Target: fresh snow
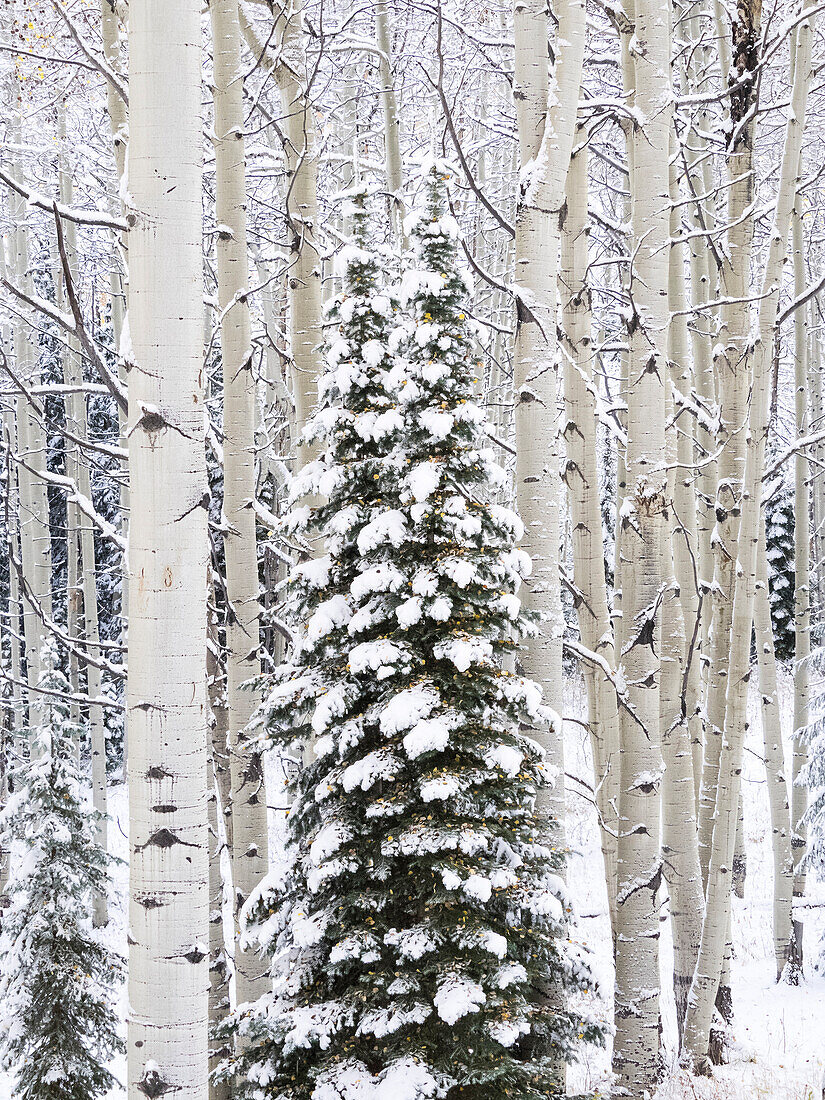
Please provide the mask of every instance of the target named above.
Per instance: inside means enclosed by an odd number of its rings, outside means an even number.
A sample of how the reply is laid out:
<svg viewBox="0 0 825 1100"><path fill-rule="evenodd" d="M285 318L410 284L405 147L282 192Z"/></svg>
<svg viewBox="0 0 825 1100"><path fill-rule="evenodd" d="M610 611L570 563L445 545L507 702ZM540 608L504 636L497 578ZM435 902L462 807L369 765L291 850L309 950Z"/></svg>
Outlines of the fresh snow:
<svg viewBox="0 0 825 1100"><path fill-rule="evenodd" d="M434 998L434 1003L440 1017L449 1025L455 1024L462 1017L479 1011L482 1005L486 1003L486 994L481 986L467 977L459 975L451 975L439 987Z"/></svg>
<svg viewBox="0 0 825 1100"><path fill-rule="evenodd" d="M409 758L414 759L427 752L444 750L449 740L450 732L449 725L442 717L420 720L403 739L404 748Z"/></svg>

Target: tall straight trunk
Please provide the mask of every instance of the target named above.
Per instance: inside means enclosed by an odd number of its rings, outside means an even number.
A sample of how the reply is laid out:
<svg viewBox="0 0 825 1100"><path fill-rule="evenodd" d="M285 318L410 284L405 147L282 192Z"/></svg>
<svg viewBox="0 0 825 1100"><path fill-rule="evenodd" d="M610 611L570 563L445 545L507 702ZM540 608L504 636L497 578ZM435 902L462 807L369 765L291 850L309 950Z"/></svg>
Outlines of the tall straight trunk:
<svg viewBox="0 0 825 1100"><path fill-rule="evenodd" d="M134 364L129 373L129 451L131 484L129 678L127 703L131 744L129 759L130 844L128 1091L130 1100L173 1094L177 1100L207 1100L208 1050L208 859L206 653L207 482L205 463L205 414L202 343L203 287L201 239L202 144L201 91L201 5L193 0L132 0L130 7L130 153L129 318Z"/></svg>
<svg viewBox="0 0 825 1100"><path fill-rule="evenodd" d="M774 881L773 904L773 935L777 982L783 977L789 960L793 882L793 866L789 794L782 733L773 632L769 596L764 513L763 509L760 525L754 610L754 627L756 639L765 763L771 823Z"/></svg>
<svg viewBox="0 0 825 1100"><path fill-rule="evenodd" d="M274 74L280 91L283 115L279 123L282 129L287 170L286 216L290 255L287 277L289 345L296 428L293 440L297 469L313 458L315 448L302 443L300 437L317 401L317 379L320 367L322 304L320 247L316 238L318 219L317 186L318 164L316 126L308 89L310 71L305 50L302 0L267 0L272 13L274 32L264 44L241 6L241 26L248 45L264 67Z"/></svg>
<svg viewBox="0 0 825 1100"><path fill-rule="evenodd" d="M821 475L825 461L825 446L820 442L809 450L809 491L813 524L812 535L812 547L815 587L809 595L809 603L813 603L815 616L821 617L825 608L825 545L825 478ZM822 339L815 322L812 327L808 366L808 381L811 430L820 431L825 423L825 403L823 399L822 370ZM821 316L816 299L811 306L811 319L815 310Z"/></svg>
<svg viewBox="0 0 825 1100"><path fill-rule="evenodd" d="M52 563L49 507L45 481L39 474L46 469L46 438L43 424L27 399L21 395L16 402L20 555L22 574L20 592L23 604L24 648L29 691L28 706L30 724L35 725L40 709L40 698L36 690L41 670L40 654L43 637L42 615L52 616ZM32 289L28 242L28 231L25 220L25 204L16 195L11 202L11 217L16 228L13 234L14 250L14 270L16 284L28 292ZM36 348L24 323L14 325L14 356L18 375L31 387L40 383L40 368L36 355Z"/></svg>
<svg viewBox="0 0 825 1100"><path fill-rule="evenodd" d="M126 100L117 92L111 81L106 81L107 109L114 161L119 181L125 182L126 162L128 143L128 110ZM124 236L123 240L116 239L109 278L114 350L120 355L125 311L125 295L128 288L128 278L124 279L120 267L128 262L128 247ZM121 74L121 17L117 0L100 0L101 34L104 58L112 71ZM127 555L123 554L122 566L120 612L121 644L125 644L129 616L128 611L129 573ZM121 529L126 533L128 528L129 505L128 460L123 463L120 490ZM119 406L117 411L119 426L119 447L128 451L128 413ZM123 737L123 765L125 774L128 766L128 716L124 716ZM119 369L120 381L125 391L128 387L125 365L121 359ZM120 213L124 212L120 201Z"/></svg>
<svg viewBox="0 0 825 1100"><path fill-rule="evenodd" d="M67 541L75 576L70 578L67 600L74 611L76 636L80 636L77 612L83 607L83 639L95 657L100 657L100 641L96 555L93 527L75 504L69 502ZM108 845L108 826L107 755L103 709L99 702L102 691L101 669L95 664L86 662L87 691L90 701L88 715L92 778L93 807L101 816L97 826L99 842L105 851ZM78 343L70 338L64 362L64 378L73 391L66 398L67 421L73 434L83 442L87 437L87 419L86 398L82 391L82 359ZM90 469L80 446L67 444L67 474L73 477L81 496L92 500ZM71 174L65 163L65 149L61 148L60 181L61 201L68 206L73 205L73 186ZM103 927L108 921L108 900L105 891L95 892L93 903L93 922L95 927ZM70 271L76 270L77 252L76 229L69 221L64 230L66 253ZM60 110L60 143L65 143L65 112ZM80 577L76 576L79 561Z"/></svg>
<svg viewBox="0 0 825 1100"><path fill-rule="evenodd" d="M700 755L703 738L700 691L700 604L698 566L697 506L692 469L695 436L688 416L676 417L672 401L667 402L668 422L674 426L667 439L670 510L670 536L665 545L665 563L671 570L662 605L662 660L660 684L660 723L665 769L662 796L663 868L670 896L674 962L674 990L678 1031L681 1038L691 981L699 948L704 901L698 846L694 774L697 744ZM668 305L672 316L669 328L669 355L674 393L687 395L692 389L686 304L684 245L673 243L669 255ZM676 242L680 229L679 208L674 204L670 216L671 239ZM678 200L678 181L672 159L670 173L671 198Z"/></svg>
<svg viewBox="0 0 825 1100"><path fill-rule="evenodd" d="M256 704L255 692L244 688L245 682L260 674L260 641L256 517L249 503L255 498L255 450L256 394L252 368L251 323L248 299L249 271L247 244L243 82L238 78L241 60L238 0L211 0L209 7L213 34L215 139L218 297L221 314L221 339L224 403L224 508L227 530L224 540L227 603L227 700L233 816L233 879L236 913L268 870L267 814L263 764L260 752L252 751L245 732ZM267 976L255 951L244 949L236 936L235 979L238 1004L256 1000L264 990Z"/></svg>
<svg viewBox="0 0 825 1100"><path fill-rule="evenodd" d="M668 157L673 112L670 70L670 7L661 0L638 0L632 13L636 49L627 52L625 82L634 88L634 120L629 136L631 223L635 252L630 288L629 365L627 392L627 493L621 513L623 642L620 663L633 713L621 713L621 784L619 800L618 907L616 966L614 1069L628 1096L641 1098L651 1091L660 1068L659 1044L660 1026L658 947L659 915L657 896L662 877L660 842L660 788L663 770L660 729L662 605L670 575L667 464L665 437L666 394L669 385L667 348L670 196Z"/></svg>
<svg viewBox="0 0 825 1100"><path fill-rule="evenodd" d="M794 53L794 77L786 129L775 215L763 277L753 358L750 430L748 434L745 488L741 498L739 561L731 629L730 661L724 739L721 746L718 783L706 895L706 911L700 950L685 1028L685 1044L698 1068L705 1069L712 1015L726 946L731 904L730 871L733 859L740 792L750 666L750 643L752 630L765 442L768 433L771 363L778 312L781 275L796 194L796 184L811 71L813 19L809 9L797 30Z"/></svg>
<svg viewBox="0 0 825 1100"><path fill-rule="evenodd" d="M793 784L792 805L794 874L793 899L801 903L805 893L805 871L803 861L806 845L806 829L803 819L807 806L807 791L798 781L807 760L805 731L809 721L809 696L811 639L810 634L810 546L811 542L809 477L810 467L805 448L800 448L794 458L794 491L795 645L793 723ZM803 306L795 313L795 353L794 358L796 435L803 438L809 431L808 406L808 308ZM793 260L795 296L803 295L806 285L805 258L802 218L802 198L798 192L793 217ZM803 921L794 919L791 945L789 977L792 981L799 980L803 966Z"/></svg>
<svg viewBox="0 0 825 1100"><path fill-rule="evenodd" d="M514 7L515 39L515 78L519 149L522 175L515 229L515 275L517 310L514 364L517 505L525 527L524 550L530 554L534 569L525 589L524 602L541 617L540 634L528 643L523 659L526 674L542 685L545 703L558 714L562 713L562 640L564 627L560 585L560 520L561 498L558 445L558 381L556 351L556 315L561 220L574 133L586 33L584 2L575 0L562 6L559 13L558 41L566 44L557 54L553 88L549 87L547 50L548 12L545 0L518 1ZM540 733L551 763L564 775L561 728ZM564 818L564 786L562 780L548 796L548 803L561 823Z"/></svg>
<svg viewBox="0 0 825 1100"><path fill-rule="evenodd" d="M754 224L749 212L753 203L753 150L757 119L749 114L755 105L756 79L742 96L731 102L731 147L727 155L728 219L729 229L719 268L720 289L728 304L722 307L715 356L720 423L716 443L718 454L714 538L715 563L706 708L705 748L699 805L699 840L703 879L707 880L726 707L732 618L738 554L741 501L745 473L747 420L749 411L750 271ZM737 70L746 73L758 62L761 5L760 1L739 5L733 31ZM723 78L730 72L727 32L721 22L717 39Z"/></svg>
<svg viewBox="0 0 825 1100"><path fill-rule="evenodd" d="M563 478L568 489L573 549L574 582L580 596L575 599L581 642L604 661L608 671L615 674L615 654L605 573L598 468L596 403L590 290L586 280L588 260L587 179L588 153L586 144L572 157L567 182L567 208L562 230L559 288L561 297L564 394L564 435L567 457ZM594 764L594 773L611 927L616 927L616 799L618 794L619 722L616 689L603 667L583 661L589 704L588 715Z"/></svg>
<svg viewBox="0 0 825 1100"><path fill-rule="evenodd" d="M384 155L386 184L390 197L390 213L396 240L401 241L404 209L401 191L403 182L400 137L400 120L395 89L390 19L387 0L378 0L375 6L375 18L376 40L380 52L378 62L383 120Z"/></svg>
<svg viewBox="0 0 825 1100"><path fill-rule="evenodd" d="M229 717L227 707L225 672L220 660L217 622L211 608L208 614L208 636L206 656L206 670L210 715L210 743L208 747L209 813L209 898L210 902L209 923L209 1023L210 1035L225 1021L230 1011L230 986L223 917L224 885L222 870L222 857L225 839L231 850L231 817L224 813L230 804L230 777L226 759L228 747ZM215 1083L210 1074L231 1051L210 1044L209 1061L210 1076L208 1100L230 1100L231 1091L228 1082ZM214 587L210 592L214 603Z"/></svg>

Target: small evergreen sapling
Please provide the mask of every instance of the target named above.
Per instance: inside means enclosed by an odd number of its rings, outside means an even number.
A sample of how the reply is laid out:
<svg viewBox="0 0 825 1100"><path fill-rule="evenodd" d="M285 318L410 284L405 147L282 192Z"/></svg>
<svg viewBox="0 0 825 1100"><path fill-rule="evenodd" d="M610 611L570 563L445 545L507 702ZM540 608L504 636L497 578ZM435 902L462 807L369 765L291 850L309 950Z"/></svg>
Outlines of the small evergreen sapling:
<svg viewBox="0 0 825 1100"><path fill-rule="evenodd" d="M0 843L10 851L10 870L0 936L0 1061L15 1079L15 1100L93 1100L117 1084L106 1064L123 1048L112 1003L116 986L122 979L122 960L105 946L91 925L91 894L107 889L109 858L96 841L97 815L83 799L75 742L81 731L70 720L69 705L56 696L44 695L44 723L30 732L30 755L14 773L14 788L0 817ZM46 648L40 687L61 695L70 691L66 678L55 668L54 651Z"/></svg>
<svg viewBox="0 0 825 1100"><path fill-rule="evenodd" d="M501 667L529 627L515 594L530 562L515 546L522 525L512 512L486 502L501 474L484 443L484 416L472 398L474 368L465 309L469 286L457 264L456 225L444 211L444 173L435 166L426 177L427 207L408 227L417 242L417 263L401 279L407 319L400 325L365 240L363 209L358 216L359 247L349 252L345 293L332 310L341 332L330 348L312 432L322 443L320 458L297 477L293 497L315 494L325 501L292 510L299 527L326 532L326 555L296 567L290 577L290 617L296 632L290 664L280 667L259 714L263 740L312 756L295 778L288 827L288 860L247 901L247 928L272 962L273 992L238 1012L232 1024L240 1040L232 1066L238 1096L261 1100L501 1100L546 1097L558 1091L554 1069L560 1056L571 1061L581 1040L600 1038L599 1027L564 1007L565 995L592 982L586 965L567 938L568 904L550 822L535 813L536 792L548 779L539 747L519 729L544 717L538 687Z"/></svg>

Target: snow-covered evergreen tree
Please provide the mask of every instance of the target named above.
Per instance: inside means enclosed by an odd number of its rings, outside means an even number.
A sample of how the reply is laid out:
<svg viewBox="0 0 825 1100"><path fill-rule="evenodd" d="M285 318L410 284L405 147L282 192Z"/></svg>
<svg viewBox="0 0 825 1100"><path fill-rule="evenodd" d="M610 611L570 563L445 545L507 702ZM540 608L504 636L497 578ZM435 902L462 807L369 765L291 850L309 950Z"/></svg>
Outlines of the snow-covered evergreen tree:
<svg viewBox="0 0 825 1100"><path fill-rule="evenodd" d="M782 661L792 661L795 653L795 638L794 617L795 613L794 512L793 490L783 479L776 493L772 495L765 505L766 539L766 554L768 565L770 600L776 658Z"/></svg>
<svg viewBox="0 0 825 1100"><path fill-rule="evenodd" d="M53 646L45 649L40 687L57 695L44 695L44 723L30 732L30 753L13 774L14 790L0 815L0 845L10 851L10 870L0 936L0 1060L15 1079L15 1100L93 1100L117 1084L106 1065L125 1046L118 1035L114 1000L115 988L122 977L122 960L111 952L91 925L92 894L107 888L109 858L96 841L97 815L87 804L82 792L76 746L81 730L70 721L69 706L59 696L70 691L65 677L57 670Z"/></svg>
<svg viewBox="0 0 825 1100"><path fill-rule="evenodd" d="M487 501L503 474L485 445L483 412L473 401L472 339L464 308L471 288L457 261L456 224L444 210L445 171L433 165L426 175L426 207L408 225L418 256L401 280L406 319L400 324L366 240L363 209L357 212L358 246L347 250L346 291L330 313L340 333L329 349L312 434L323 443L320 457L297 477L292 498L323 497L322 504L295 506L292 520L305 530L325 532L327 554L294 568L289 581L291 621L296 631L290 664L280 667L259 715L264 741L312 756L296 777L288 828L288 861L262 884L245 909L248 928L272 962L274 992L238 1012L233 1024L241 1039L233 1067L238 1097L287 1100L495 1100L548 1096L556 1091L554 1064L575 1058L579 1041L599 1038L599 1027L566 1008L566 994L592 983L586 962L568 939L569 901L558 873L564 855L554 844L554 824L535 812L536 791L550 780L537 744L519 729L546 719L537 686L502 667L529 627L515 594L531 563L515 545L522 525L513 513Z"/></svg>

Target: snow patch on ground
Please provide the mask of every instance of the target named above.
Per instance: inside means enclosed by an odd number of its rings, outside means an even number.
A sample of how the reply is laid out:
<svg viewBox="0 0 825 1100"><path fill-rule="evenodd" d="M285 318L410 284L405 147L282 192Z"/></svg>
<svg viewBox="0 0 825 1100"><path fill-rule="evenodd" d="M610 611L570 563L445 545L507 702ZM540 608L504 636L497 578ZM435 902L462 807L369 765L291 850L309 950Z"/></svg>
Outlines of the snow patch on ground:
<svg viewBox="0 0 825 1100"><path fill-rule="evenodd" d="M733 922L735 946L733 989L735 1011L734 1042L730 1064L715 1069L713 1078L693 1078L674 1065L675 1007L665 981L662 1005L664 1035L669 1060L667 1077L656 1093L655 1100L819 1100L825 1083L825 979L812 968L825 924L825 906L806 910L805 944L808 963L805 983L795 987L775 984L771 929L772 881L771 834L757 698L754 693L750 702L750 725L743 774L747 867L745 899L734 899ZM588 792L578 782L567 780L567 840L571 850L568 879L579 921L579 936L594 953L594 967L604 999L598 1009L605 1020L612 1010L613 970L596 816ZM568 1074L568 1092L599 1090L605 1096L610 1055L608 1050L587 1050L583 1060ZM587 735L579 723L565 721L565 770L592 785L592 767ZM582 685L574 677L565 687L565 719L581 719L587 707ZM780 708L786 728L791 724L792 681L787 673L780 673ZM662 922L661 973L669 974L672 963L672 945L668 923ZM825 887L808 878L808 901L825 902Z"/></svg>

